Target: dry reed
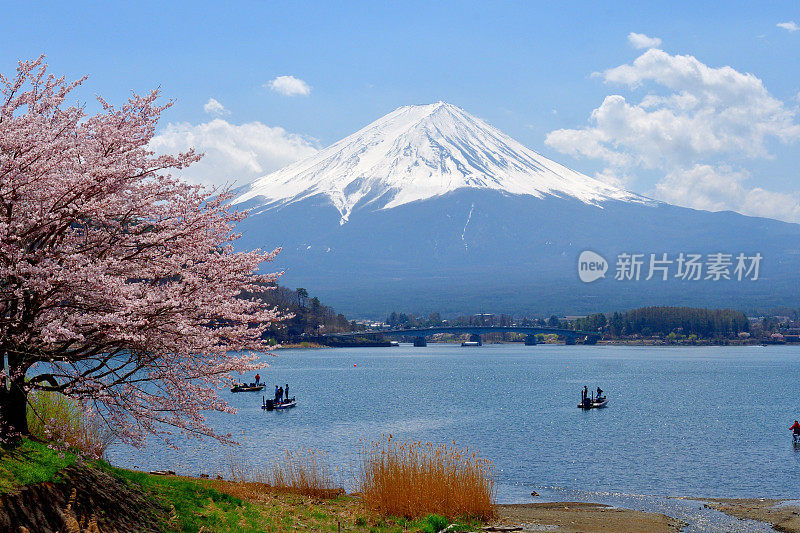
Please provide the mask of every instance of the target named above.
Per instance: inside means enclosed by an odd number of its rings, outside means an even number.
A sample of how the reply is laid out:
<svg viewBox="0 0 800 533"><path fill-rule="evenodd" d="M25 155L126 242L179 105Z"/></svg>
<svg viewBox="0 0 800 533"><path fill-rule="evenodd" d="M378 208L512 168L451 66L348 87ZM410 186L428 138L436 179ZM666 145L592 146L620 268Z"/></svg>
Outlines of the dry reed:
<svg viewBox="0 0 800 533"><path fill-rule="evenodd" d="M256 489L259 485L267 490L273 491L290 492L316 498L331 498L343 493L343 490L337 487L333 476L323 453L310 450L301 450L296 452L285 451L281 458L274 461L261 468L253 468L240 458L233 457L229 459L229 468L228 477L233 481L238 483L251 490Z"/></svg>
<svg viewBox="0 0 800 533"><path fill-rule="evenodd" d="M55 443L66 448L78 450L89 457L100 458L113 440L113 434L107 426L97 417L90 416L77 401L62 394L53 392L38 391L28 396L28 422L30 434L41 440Z"/></svg>
<svg viewBox="0 0 800 533"><path fill-rule="evenodd" d="M390 435L384 440L362 448L360 461L355 475L357 486L366 507L385 516L400 516L412 519L430 514L437 514L452 518L472 518L484 520L494 517L494 502L496 491L496 480L492 463L466 448L461 450L455 446L416 442L397 442Z"/></svg>
<svg viewBox="0 0 800 533"><path fill-rule="evenodd" d="M93 513L90 518L81 520L79 518L73 509L77 496L77 490L73 488L67 507L59 512L64 522L66 529L66 533L101 533L96 515ZM114 533L118 530L113 529Z"/></svg>

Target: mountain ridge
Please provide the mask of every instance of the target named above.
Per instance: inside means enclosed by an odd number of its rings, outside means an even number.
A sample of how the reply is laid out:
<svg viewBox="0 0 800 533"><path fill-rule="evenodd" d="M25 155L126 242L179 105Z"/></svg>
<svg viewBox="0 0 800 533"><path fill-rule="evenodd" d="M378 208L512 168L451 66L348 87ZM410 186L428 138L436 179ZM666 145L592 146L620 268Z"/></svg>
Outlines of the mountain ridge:
<svg viewBox="0 0 800 533"><path fill-rule="evenodd" d="M325 196L341 214L340 224L346 223L354 211L365 207L388 209L416 201L429 199L463 188L487 189L542 198L546 196L574 197L587 204L599 206L608 199L649 204L652 200L586 176L548 159L458 107L444 102L432 104L400 107L345 138L307 158L256 180L240 189L232 204L246 204L250 207L270 207L287 204L317 195Z"/></svg>
<svg viewBox="0 0 800 533"><path fill-rule="evenodd" d="M380 318L395 310L459 314L482 311L515 314L579 314L656 305L756 308L791 306L800 298L800 225L726 212L699 211L649 199L597 181L547 159L453 105L440 103L400 108L312 156L262 178L239 190L235 207L249 210L249 216L236 225L241 237L234 245L240 250L283 248L275 263L264 268L286 271L281 281L288 286L304 287L349 316ZM764 256L758 281L687 281L676 277L648 279L646 265L641 279L632 282L614 278L619 254L638 254L644 258L668 256L673 259L684 253L702 254L704 258L720 253ZM588 249L608 260L608 273L590 284L582 282L578 276L579 256Z"/></svg>

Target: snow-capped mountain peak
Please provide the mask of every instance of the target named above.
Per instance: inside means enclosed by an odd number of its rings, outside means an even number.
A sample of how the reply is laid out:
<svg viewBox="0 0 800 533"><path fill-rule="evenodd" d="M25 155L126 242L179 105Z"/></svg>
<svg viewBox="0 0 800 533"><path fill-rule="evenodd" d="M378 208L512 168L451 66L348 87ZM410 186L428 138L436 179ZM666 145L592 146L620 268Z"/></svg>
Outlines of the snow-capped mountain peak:
<svg viewBox="0 0 800 533"><path fill-rule="evenodd" d="M569 169L538 154L483 121L448 103L438 102L433 104L401 107L345 138L307 158L254 181L244 188L234 203L256 201L258 205L283 205L323 194L341 213L341 223L345 223L354 211L363 207L385 209L442 195L463 188L496 190L515 195L574 197L585 203L596 205L608 200L647 202L645 198L609 185Z"/></svg>

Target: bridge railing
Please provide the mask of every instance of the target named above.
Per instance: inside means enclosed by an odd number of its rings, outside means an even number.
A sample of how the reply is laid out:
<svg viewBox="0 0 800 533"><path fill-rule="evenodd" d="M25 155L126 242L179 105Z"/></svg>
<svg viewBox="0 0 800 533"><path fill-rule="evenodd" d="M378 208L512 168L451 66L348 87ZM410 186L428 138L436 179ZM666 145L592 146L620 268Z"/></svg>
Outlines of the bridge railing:
<svg viewBox="0 0 800 533"><path fill-rule="evenodd" d="M517 326L450 326L447 327L413 328L381 330L369 330L354 332L324 334L329 337L341 337L370 335L399 336L419 336L426 337L432 335L443 333L468 334L513 333L532 335L545 334L554 334L566 337L600 337L602 333L596 332L556 328Z"/></svg>

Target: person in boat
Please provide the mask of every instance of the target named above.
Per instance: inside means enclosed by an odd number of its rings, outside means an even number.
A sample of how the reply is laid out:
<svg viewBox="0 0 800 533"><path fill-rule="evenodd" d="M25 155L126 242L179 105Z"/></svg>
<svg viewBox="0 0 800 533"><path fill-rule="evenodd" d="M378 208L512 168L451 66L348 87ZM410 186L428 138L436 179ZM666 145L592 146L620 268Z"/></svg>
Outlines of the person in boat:
<svg viewBox="0 0 800 533"><path fill-rule="evenodd" d="M260 383L260 375L257 373L255 376L255 383L257 387Z"/></svg>
<svg viewBox="0 0 800 533"><path fill-rule="evenodd" d="M284 394L287 401L289 400L289 387L288 382L285 386L285 389Z"/></svg>
<svg viewBox="0 0 800 533"><path fill-rule="evenodd" d="M275 403L278 403L279 399L279 387L277 384L275 387Z"/></svg>
<svg viewBox="0 0 800 533"><path fill-rule="evenodd" d="M602 398L603 390L599 387L597 387L597 392L596 399L599 400Z"/></svg>
<svg viewBox="0 0 800 533"><path fill-rule="evenodd" d="M278 391L278 395L277 402L282 404L284 393L283 387L279 387Z"/></svg>
<svg viewBox="0 0 800 533"><path fill-rule="evenodd" d="M796 442L800 437L800 422L797 421L799 420L795 420L793 425L789 428L793 433L793 438Z"/></svg>
<svg viewBox="0 0 800 533"><path fill-rule="evenodd" d="M588 386L584 386L582 394L584 402L588 397Z"/></svg>

